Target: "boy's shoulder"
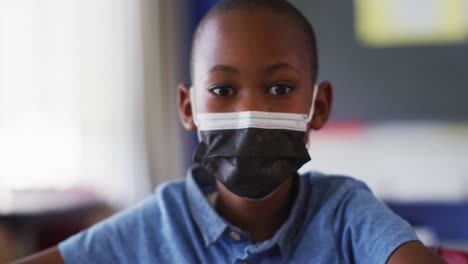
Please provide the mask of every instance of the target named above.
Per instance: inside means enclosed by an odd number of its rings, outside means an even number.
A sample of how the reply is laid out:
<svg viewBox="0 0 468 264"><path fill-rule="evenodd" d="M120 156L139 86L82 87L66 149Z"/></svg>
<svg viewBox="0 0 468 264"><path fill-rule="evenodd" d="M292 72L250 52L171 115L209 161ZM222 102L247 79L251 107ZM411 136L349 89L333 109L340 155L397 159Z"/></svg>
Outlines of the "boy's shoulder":
<svg viewBox="0 0 468 264"><path fill-rule="evenodd" d="M322 201L333 200L341 200L355 192L366 192L371 193L371 191L367 185L363 182L350 176L334 174L327 174L316 171L310 171L300 175L302 188L304 188L304 193L308 194L309 198L310 199Z"/></svg>
<svg viewBox="0 0 468 264"><path fill-rule="evenodd" d="M304 215L305 227L302 231L308 239L306 244L313 243L324 245L326 240L334 239L327 244L332 252L340 252L343 259L338 262L356 262L351 256L359 257L361 263L383 263L398 246L405 242L418 240L410 225L391 211L382 201L375 196L364 182L348 176L323 174L319 172L312 171L301 175L302 184L301 191L304 195ZM308 249L303 247L304 252Z"/></svg>
<svg viewBox="0 0 468 264"><path fill-rule="evenodd" d="M304 178L307 184L311 184L323 186L336 187L344 186L353 187L351 186L358 187L363 187L367 188L365 183L351 176L344 175L338 174L328 174L321 172L312 170L304 173L299 176Z"/></svg>
<svg viewBox="0 0 468 264"><path fill-rule="evenodd" d="M180 229L188 226L190 216L186 206L186 201L184 187L184 179L160 184L152 194L137 204L120 212L101 222L69 238L58 245L61 254L67 263L142 263L154 262L154 258L163 257L169 253L164 246L175 246L171 239L177 239L185 235Z"/></svg>

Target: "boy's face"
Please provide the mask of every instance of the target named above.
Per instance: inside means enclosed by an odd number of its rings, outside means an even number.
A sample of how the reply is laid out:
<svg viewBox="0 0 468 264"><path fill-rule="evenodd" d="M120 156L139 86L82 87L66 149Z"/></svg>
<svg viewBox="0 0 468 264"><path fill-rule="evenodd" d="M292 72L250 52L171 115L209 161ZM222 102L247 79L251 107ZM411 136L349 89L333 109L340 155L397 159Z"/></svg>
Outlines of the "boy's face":
<svg viewBox="0 0 468 264"><path fill-rule="evenodd" d="M252 111L278 112L308 114L311 106L312 93L315 82L315 76L310 75L313 71L310 56L310 42L305 34L298 25L288 17L265 11L252 12L230 11L207 21L199 37L194 55L193 84L196 100L196 111L200 113ZM321 84L316 103L316 114L313 121L312 127L318 129L326 122L330 110L332 94L330 84L326 82ZM179 106L182 122L187 129L195 129L190 107L191 102L187 86L181 85L179 89Z"/></svg>

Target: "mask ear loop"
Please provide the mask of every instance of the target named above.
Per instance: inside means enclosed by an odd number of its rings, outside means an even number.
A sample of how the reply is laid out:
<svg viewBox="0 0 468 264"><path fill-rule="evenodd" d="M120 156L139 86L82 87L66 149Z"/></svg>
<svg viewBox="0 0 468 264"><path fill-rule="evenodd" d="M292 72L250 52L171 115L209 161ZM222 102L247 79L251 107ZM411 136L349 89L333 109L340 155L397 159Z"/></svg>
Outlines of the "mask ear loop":
<svg viewBox="0 0 468 264"><path fill-rule="evenodd" d="M199 124L196 109L195 89L195 87L193 86L191 86L189 89L191 104L192 114L193 120L197 129L197 136L199 141L201 141L201 134L199 128L198 130Z"/></svg>
<svg viewBox="0 0 468 264"><path fill-rule="evenodd" d="M307 120L307 126L311 122L313 118L315 105L316 97L318 93L319 87L316 83L313 90L313 95L311 107L309 111L309 114ZM306 148L309 149L309 139L307 143L306 141Z"/></svg>
<svg viewBox="0 0 468 264"><path fill-rule="evenodd" d="M191 107L193 119L196 126L198 127L198 122L196 112L196 105L195 94L195 90L194 92L195 87L191 86L189 89L191 103Z"/></svg>
<svg viewBox="0 0 468 264"><path fill-rule="evenodd" d="M319 87L316 83L313 90L313 95L311 107L309 111L309 114L307 119L307 123L310 123L311 119L312 120L314 113L315 103L317 94L318 94Z"/></svg>

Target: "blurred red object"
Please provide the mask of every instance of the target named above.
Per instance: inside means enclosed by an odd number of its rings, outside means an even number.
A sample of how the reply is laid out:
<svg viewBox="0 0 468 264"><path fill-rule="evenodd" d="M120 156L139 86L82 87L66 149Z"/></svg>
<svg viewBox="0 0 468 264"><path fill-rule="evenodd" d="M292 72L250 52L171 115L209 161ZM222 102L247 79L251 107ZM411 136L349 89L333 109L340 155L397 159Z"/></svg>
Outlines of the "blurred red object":
<svg viewBox="0 0 468 264"><path fill-rule="evenodd" d="M450 264L468 264L468 253L462 251L449 249L443 248L438 248L436 251L440 256Z"/></svg>

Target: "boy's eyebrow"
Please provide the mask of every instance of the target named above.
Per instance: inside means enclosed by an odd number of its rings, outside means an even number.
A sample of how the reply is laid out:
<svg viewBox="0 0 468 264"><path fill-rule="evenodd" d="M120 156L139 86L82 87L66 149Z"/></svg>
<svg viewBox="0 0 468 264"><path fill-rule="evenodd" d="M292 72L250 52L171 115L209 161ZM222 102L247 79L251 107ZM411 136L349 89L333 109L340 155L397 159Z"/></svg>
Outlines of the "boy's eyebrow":
<svg viewBox="0 0 468 264"><path fill-rule="evenodd" d="M218 71L224 72L227 73L232 73L239 74L239 70L237 68L225 65L221 65L219 64L214 66L208 71L211 73Z"/></svg>
<svg viewBox="0 0 468 264"><path fill-rule="evenodd" d="M284 69L293 70L297 72L299 71L296 68L289 64L280 62L266 67L265 70L266 72L271 73L280 70ZM219 71L227 73L232 73L239 74L239 70L237 68L230 66L218 64L212 67L209 71L211 73L218 71Z"/></svg>
<svg viewBox="0 0 468 264"><path fill-rule="evenodd" d="M298 69L297 69L291 65L287 63L286 63L281 62L267 67L265 69L266 72L271 73L275 72L276 71L285 69L288 70L293 70L297 72L298 72Z"/></svg>

